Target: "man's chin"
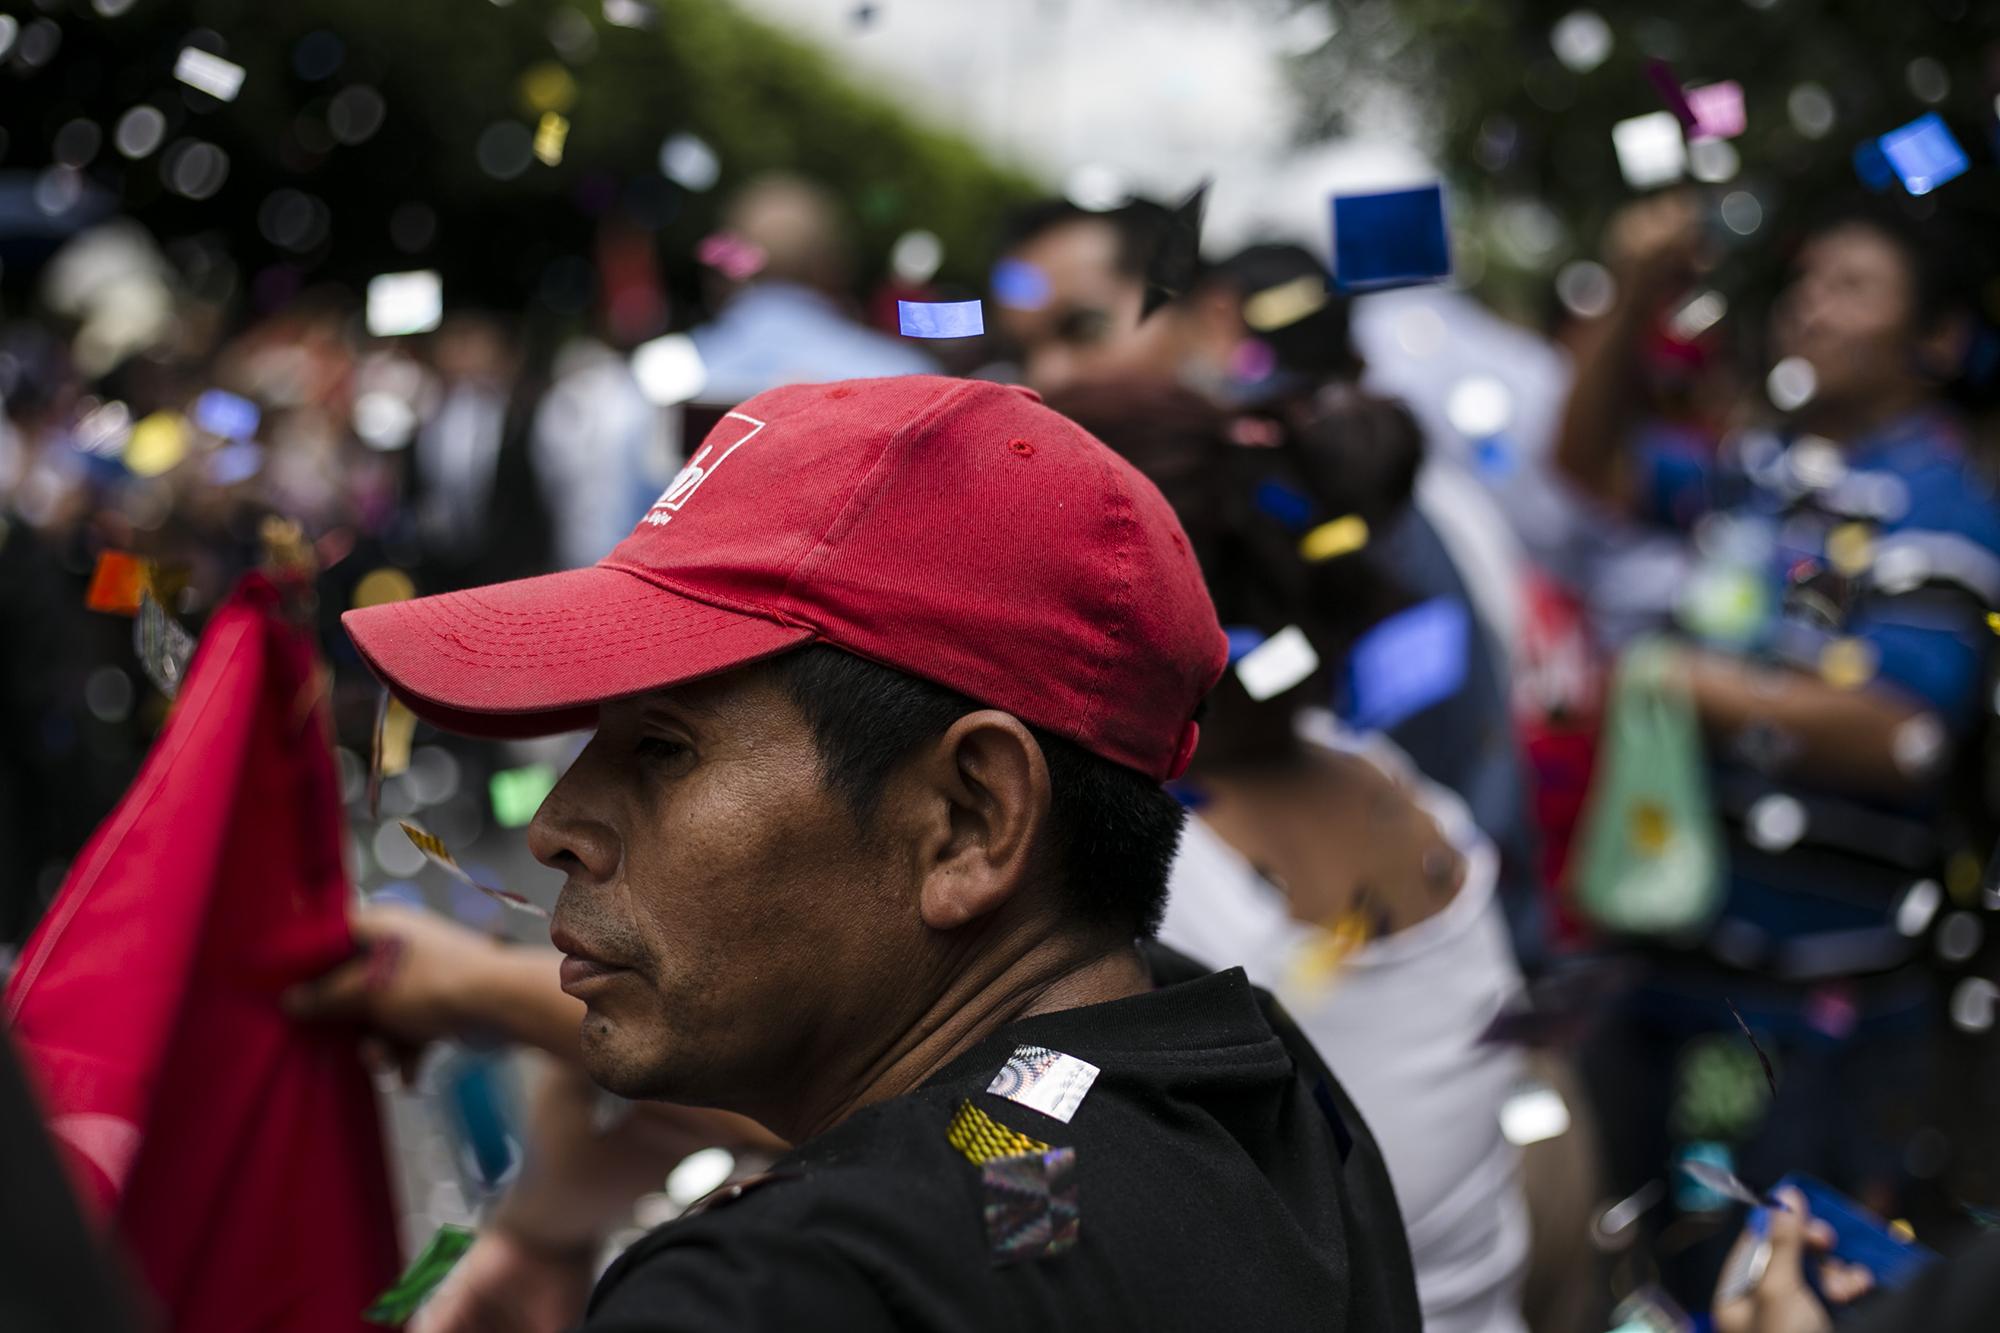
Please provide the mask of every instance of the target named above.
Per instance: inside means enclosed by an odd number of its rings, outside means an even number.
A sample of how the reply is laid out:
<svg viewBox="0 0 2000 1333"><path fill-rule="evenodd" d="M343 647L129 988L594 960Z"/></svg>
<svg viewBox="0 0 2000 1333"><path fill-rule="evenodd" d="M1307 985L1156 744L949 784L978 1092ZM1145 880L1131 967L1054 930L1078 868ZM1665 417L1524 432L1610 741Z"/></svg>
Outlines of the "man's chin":
<svg viewBox="0 0 2000 1333"><path fill-rule="evenodd" d="M636 1040L616 1022L592 1009L583 1018L580 1036L581 1064L592 1081L611 1093L629 1100L670 1100L672 1090L657 1053Z"/></svg>

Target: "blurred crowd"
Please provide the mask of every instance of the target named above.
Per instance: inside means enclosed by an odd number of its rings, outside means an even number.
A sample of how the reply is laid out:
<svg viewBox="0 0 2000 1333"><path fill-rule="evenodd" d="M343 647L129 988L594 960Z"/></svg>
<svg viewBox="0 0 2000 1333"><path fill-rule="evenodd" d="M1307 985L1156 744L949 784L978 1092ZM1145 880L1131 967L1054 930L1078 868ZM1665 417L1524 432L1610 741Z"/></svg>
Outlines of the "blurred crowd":
<svg viewBox="0 0 2000 1333"><path fill-rule="evenodd" d="M1737 1228L1732 1199L1677 1167L1702 1162L1760 1184L1807 1171L1947 1251L1989 1222L2000 1197L1996 828L2000 805L2000 496L1994 492L2000 340L1995 222L1897 193L1825 199L1810 230L1759 240L1782 284L1747 296L1726 281L1751 244L1719 227L1704 192L1673 188L1627 205L1551 288L1545 327L1509 322L1448 281L1352 295L1313 248L1275 239L1222 254L1200 246L1200 201L1050 199L994 221L990 286L980 293L935 290L921 259L867 291L839 202L804 176L768 174L738 188L699 253L704 301L640 320L616 246L601 250L588 313L560 327L515 312L461 307L433 285L310 286L274 301L173 258L139 215L84 227L41 263L31 298L0 317L0 946L24 942L94 826L124 791L170 706L133 656L130 622L85 604L100 556L125 551L173 574L170 613L194 633L243 571L274 559L269 517L291 520L313 566L356 886L377 898L425 901L395 820L417 814L465 859L526 883L517 830L570 752L565 743L468 742L420 727L407 769L368 792L380 692L336 624L345 609L594 562L627 534L731 405L780 383L939 371L1026 383L1153 478L1182 519L1233 647L1179 796L1190 811L1162 938L1276 991L1347 1086L1381 1142L1403 1206L1430 1328L1599 1330L1634 1292L1704 1308ZM931 342L897 336L896 300L980 298L984 335ZM442 902L478 932L501 930L486 899Z"/></svg>

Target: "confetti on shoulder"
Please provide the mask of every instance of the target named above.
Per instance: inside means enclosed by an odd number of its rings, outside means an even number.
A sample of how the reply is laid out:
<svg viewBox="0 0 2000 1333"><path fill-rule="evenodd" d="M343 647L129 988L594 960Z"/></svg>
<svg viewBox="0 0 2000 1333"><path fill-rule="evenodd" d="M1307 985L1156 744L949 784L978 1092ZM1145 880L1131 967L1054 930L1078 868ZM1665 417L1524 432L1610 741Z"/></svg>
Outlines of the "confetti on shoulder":
<svg viewBox="0 0 2000 1333"><path fill-rule="evenodd" d="M424 856L454 878L480 891L509 907L539 918L547 918L548 912L522 895L482 884L462 868L441 840L427 831L406 821L399 821L400 826L413 844Z"/></svg>
<svg viewBox="0 0 2000 1333"><path fill-rule="evenodd" d="M930 303L898 301L900 331L905 337L952 338L978 336L984 333L982 303L976 300L962 302Z"/></svg>

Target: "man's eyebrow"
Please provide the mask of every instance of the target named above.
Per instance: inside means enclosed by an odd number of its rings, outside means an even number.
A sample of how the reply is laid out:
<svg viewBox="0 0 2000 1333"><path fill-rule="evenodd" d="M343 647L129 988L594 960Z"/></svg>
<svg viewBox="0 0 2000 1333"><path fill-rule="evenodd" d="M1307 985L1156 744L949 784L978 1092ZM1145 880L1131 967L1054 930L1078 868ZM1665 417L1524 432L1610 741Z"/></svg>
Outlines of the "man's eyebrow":
<svg viewBox="0 0 2000 1333"><path fill-rule="evenodd" d="M698 721L711 721L719 715L718 701L712 698L704 699L699 692L670 687L640 696L639 700L642 712L660 712Z"/></svg>

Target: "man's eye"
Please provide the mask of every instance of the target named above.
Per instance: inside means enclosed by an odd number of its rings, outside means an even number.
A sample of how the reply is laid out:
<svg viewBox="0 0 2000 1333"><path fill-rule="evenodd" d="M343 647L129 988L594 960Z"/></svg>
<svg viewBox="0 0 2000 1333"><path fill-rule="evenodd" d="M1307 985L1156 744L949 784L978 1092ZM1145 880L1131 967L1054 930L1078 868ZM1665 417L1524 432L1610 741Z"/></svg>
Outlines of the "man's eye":
<svg viewBox="0 0 2000 1333"><path fill-rule="evenodd" d="M652 761L661 762L678 759L689 752L688 747L679 742L662 737L648 736L639 738L635 749L641 757Z"/></svg>
<svg viewBox="0 0 2000 1333"><path fill-rule="evenodd" d="M1102 340L1110 330L1110 318L1107 312L1095 309L1079 309L1069 313L1060 322L1058 333L1062 340L1075 344L1088 344Z"/></svg>

